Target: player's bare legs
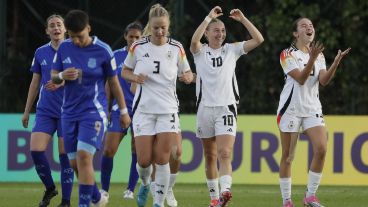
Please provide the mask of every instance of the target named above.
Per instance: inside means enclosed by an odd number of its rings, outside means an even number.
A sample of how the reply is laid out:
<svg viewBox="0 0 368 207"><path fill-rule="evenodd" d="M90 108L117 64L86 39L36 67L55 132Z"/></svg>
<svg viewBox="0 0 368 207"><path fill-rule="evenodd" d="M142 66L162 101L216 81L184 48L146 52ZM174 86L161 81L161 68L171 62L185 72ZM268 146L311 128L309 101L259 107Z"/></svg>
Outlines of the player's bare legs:
<svg viewBox="0 0 368 207"><path fill-rule="evenodd" d="M217 137L216 135L217 152L219 163L219 181L221 189L219 206L223 207L227 205L227 204L230 200L232 196L231 192L232 178L232 168L231 161L234 143L235 141L235 137L231 135L218 135Z"/></svg>
<svg viewBox="0 0 368 207"><path fill-rule="evenodd" d="M327 134L324 126L317 126L308 129L305 131L310 140L312 144L313 150L313 156L310 168L308 175L308 180L307 191L305 195L304 202L304 206L322 206L316 196L316 192L319 186L321 180L322 174L327 148Z"/></svg>
<svg viewBox="0 0 368 207"><path fill-rule="evenodd" d="M211 200L211 206L213 206L217 205L219 198L219 186L218 179L217 158L217 147L216 140L215 136L210 138L205 138L201 139L204 152L205 162L205 172L207 180L207 185L209 192Z"/></svg>
<svg viewBox="0 0 368 207"><path fill-rule="evenodd" d="M178 172L180 168L181 160L182 149L182 145L181 140L182 142L182 136L180 132L176 134L175 139L175 145L174 143L171 150L170 161L169 160L170 168L170 178L167 195L166 197L167 205L170 207L175 207L178 205L173 192L173 188L175 184L176 180L177 175L178 177Z"/></svg>
<svg viewBox="0 0 368 207"><path fill-rule="evenodd" d="M155 200L155 204L159 204L158 205L163 207L165 198L166 197L170 179L170 170L169 161L172 148L173 144L175 143L174 139L178 134L174 132L164 132L156 134L156 139L154 147L154 155L156 171L155 176L155 194L154 198Z"/></svg>
<svg viewBox="0 0 368 207"><path fill-rule="evenodd" d="M280 130L281 145L282 149L282 153L280 163L279 177L280 187L282 197L283 201L283 206L292 207L293 205L291 198L291 166L292 162L288 162L287 160L289 156L290 152L290 145L292 137L298 136L298 132L281 132Z"/></svg>
<svg viewBox="0 0 368 207"><path fill-rule="evenodd" d="M153 147L155 139L155 136L147 135L143 135L141 136L137 136L133 139L135 139L135 147L137 155L137 163L136 167L140 178L142 182L141 181L141 185L137 194L137 205L140 207L145 205L147 201L148 193L149 191L150 177L152 173L152 165L153 151Z"/></svg>

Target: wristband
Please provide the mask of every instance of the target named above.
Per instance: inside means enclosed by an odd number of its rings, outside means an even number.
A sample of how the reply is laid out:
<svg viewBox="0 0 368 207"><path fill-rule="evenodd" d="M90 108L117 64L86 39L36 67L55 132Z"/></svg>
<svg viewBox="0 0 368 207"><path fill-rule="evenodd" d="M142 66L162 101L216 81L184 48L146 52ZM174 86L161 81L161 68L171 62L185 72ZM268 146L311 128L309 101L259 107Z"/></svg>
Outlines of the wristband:
<svg viewBox="0 0 368 207"><path fill-rule="evenodd" d="M206 18L204 20L205 22L210 23L212 20L212 18L208 16L206 16Z"/></svg>
<svg viewBox="0 0 368 207"><path fill-rule="evenodd" d="M120 109L120 115L124 115L128 113L128 109L126 108L122 108L124 109Z"/></svg>
<svg viewBox="0 0 368 207"><path fill-rule="evenodd" d="M58 74L58 78L61 80L65 80L63 78L63 72L59 72Z"/></svg>

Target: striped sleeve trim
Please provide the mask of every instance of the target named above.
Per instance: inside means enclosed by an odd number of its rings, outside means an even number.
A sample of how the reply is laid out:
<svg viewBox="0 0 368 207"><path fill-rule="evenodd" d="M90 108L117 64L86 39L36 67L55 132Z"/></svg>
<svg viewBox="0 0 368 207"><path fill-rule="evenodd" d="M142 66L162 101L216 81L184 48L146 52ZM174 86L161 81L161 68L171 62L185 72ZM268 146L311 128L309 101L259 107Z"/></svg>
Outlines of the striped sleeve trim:
<svg viewBox="0 0 368 207"><path fill-rule="evenodd" d="M169 38L168 43L171 45L175 46L179 48L180 54L181 59L182 59L186 58L186 54L184 49L181 43L173 39Z"/></svg>

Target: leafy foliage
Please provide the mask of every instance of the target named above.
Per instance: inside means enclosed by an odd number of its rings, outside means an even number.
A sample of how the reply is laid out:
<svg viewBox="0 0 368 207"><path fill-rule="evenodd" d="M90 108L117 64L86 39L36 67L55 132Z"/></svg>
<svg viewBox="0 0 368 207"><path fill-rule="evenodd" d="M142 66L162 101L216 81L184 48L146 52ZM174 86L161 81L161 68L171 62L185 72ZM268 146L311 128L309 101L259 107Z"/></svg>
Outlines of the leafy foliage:
<svg viewBox="0 0 368 207"><path fill-rule="evenodd" d="M338 50L352 47L352 51L342 62L333 81L326 87L320 87L320 94L321 100L325 114L368 114L368 73L366 67L368 59L365 51L368 44L368 38L366 34L368 11L368 1L358 0L338 0L334 1L324 0L301 1L297 0L265 0L247 1L237 0L229 1L213 0L209 1L201 0L193 1L173 0L171 1L152 1L149 5L159 2L165 5L171 13L172 19L171 33L174 38L182 42L185 48L189 47L192 34L213 6L218 5L223 8L224 14L221 18L225 23L227 30L227 42L246 40L250 38L245 28L239 23L228 18L228 12L233 8L239 8L251 20L264 36L265 42L258 48L238 60L237 67L237 76L241 98L238 112L249 114L275 114L278 103L279 95L283 86L283 73L279 63L279 55L282 50L290 45L292 41L291 28L292 22L300 16L305 16L312 20L316 29L316 39L324 44L326 48L324 52L328 65L331 64ZM119 39L125 25L137 18L144 24L147 20L147 13L141 13L149 7L141 1L137 1L142 7L135 8L121 0L118 5L94 1L89 4L87 9L92 17L93 32L111 45ZM24 84L16 97L9 88L20 87L17 81L13 83L0 81L3 97L13 97L0 102L0 111L5 112L21 112L25 103L28 84ZM182 113L195 113L195 85L188 86L178 83L178 92ZM33 2L35 8L41 8L43 14L50 13L55 10L63 14L69 9L78 7L78 1L66 1L63 8L49 0L43 0L38 3ZM46 41L44 37L27 41L20 49L26 58L16 61L20 65L30 65L34 49ZM20 14L23 18L27 18L26 22L17 22L23 26L18 34L20 37L37 34L34 29L26 25L38 24L27 9L23 8ZM25 68L23 74L19 75L20 69L10 64L10 58L5 73L12 77L16 76L21 80L30 80L31 75ZM196 70L188 48L187 54L193 70ZM8 11L12 13L11 2ZM14 24L9 24L9 32ZM7 78L2 74L2 80L6 80ZM121 26L121 30L116 29L117 25ZM7 38L13 38L10 32Z"/></svg>

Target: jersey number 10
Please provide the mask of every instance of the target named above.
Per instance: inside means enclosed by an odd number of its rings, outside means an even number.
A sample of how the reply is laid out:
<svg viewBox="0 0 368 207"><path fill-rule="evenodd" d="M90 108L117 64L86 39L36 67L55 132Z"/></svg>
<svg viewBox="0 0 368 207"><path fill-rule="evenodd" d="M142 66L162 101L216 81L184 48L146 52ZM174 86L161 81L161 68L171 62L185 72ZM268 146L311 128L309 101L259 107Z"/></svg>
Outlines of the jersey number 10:
<svg viewBox="0 0 368 207"><path fill-rule="evenodd" d="M211 58L213 65L213 67L221 67L223 62L222 59L221 55L220 57L215 58Z"/></svg>

